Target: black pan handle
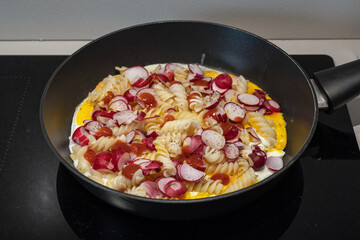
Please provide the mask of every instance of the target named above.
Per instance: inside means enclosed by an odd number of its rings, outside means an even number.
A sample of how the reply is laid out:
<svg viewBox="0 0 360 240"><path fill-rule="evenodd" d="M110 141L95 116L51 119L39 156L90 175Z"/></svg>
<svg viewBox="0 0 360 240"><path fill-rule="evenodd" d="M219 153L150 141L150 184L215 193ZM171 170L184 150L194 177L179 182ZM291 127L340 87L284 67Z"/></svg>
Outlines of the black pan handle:
<svg viewBox="0 0 360 240"><path fill-rule="evenodd" d="M342 106L355 97L360 94L360 59L355 61L351 62L332 68L321 71L314 73L314 79L317 83L318 86L327 99L328 107L327 112L331 113Z"/></svg>

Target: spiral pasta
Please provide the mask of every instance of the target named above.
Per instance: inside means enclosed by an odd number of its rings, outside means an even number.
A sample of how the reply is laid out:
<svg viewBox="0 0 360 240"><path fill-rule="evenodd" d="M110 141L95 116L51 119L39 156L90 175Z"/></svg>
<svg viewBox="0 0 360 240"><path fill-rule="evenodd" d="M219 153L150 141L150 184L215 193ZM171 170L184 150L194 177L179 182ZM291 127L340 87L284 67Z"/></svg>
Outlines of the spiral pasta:
<svg viewBox="0 0 360 240"><path fill-rule="evenodd" d="M78 171L82 173L83 174L87 173L91 167L90 163L84 158L84 155L88 148L88 146L85 146L81 147L78 145L77 145L72 148L73 153L69 156L74 160L74 165Z"/></svg>
<svg viewBox="0 0 360 240"><path fill-rule="evenodd" d="M204 152L203 156L204 160L210 164L218 164L226 160L225 154L224 154L223 150L219 150L211 148L210 146L206 146L204 150Z"/></svg>
<svg viewBox="0 0 360 240"><path fill-rule="evenodd" d="M195 183L185 182L186 188L187 186L188 191L205 192L209 193L210 194L220 194L222 190L223 186L223 185L221 182L221 180L215 180L217 181L204 179L199 182Z"/></svg>
<svg viewBox="0 0 360 240"><path fill-rule="evenodd" d="M249 118L248 122L255 128L257 132L261 137L265 138L266 142L262 140L262 142L266 147L271 148L275 146L276 142L276 131L272 128L268 122L261 113L257 112L250 112L249 114L248 112Z"/></svg>
<svg viewBox="0 0 360 240"><path fill-rule="evenodd" d="M248 168L248 170L242 174L239 178L227 186L227 187L224 191L224 193L227 193L235 191L240 190L253 184L256 182L256 176L254 171L253 168Z"/></svg>
<svg viewBox="0 0 360 240"><path fill-rule="evenodd" d="M189 108L195 112L197 113L203 110L204 108L204 104L203 99L200 93L196 91L194 91L190 93L190 96L193 96L188 100L189 102Z"/></svg>
<svg viewBox="0 0 360 240"><path fill-rule="evenodd" d="M188 109L188 107L187 94L183 85L179 84L175 84L169 87L169 91L174 95L175 95L175 101L178 103L173 107L177 110L182 111L187 111Z"/></svg>
<svg viewBox="0 0 360 240"><path fill-rule="evenodd" d="M144 123L142 122L137 122L135 121L129 124L123 124L118 127L109 128L112 130L114 136L118 136L125 135L131 131L136 129L140 129L143 128Z"/></svg>
<svg viewBox="0 0 360 240"><path fill-rule="evenodd" d="M141 186L134 186L129 188L125 190L125 192L130 194L143 197L147 197L147 194L145 189L140 185Z"/></svg>
<svg viewBox="0 0 360 240"><path fill-rule="evenodd" d="M126 138L123 134L122 136L116 137L115 136L111 137L107 137L103 136L96 140L93 136L89 136L89 145L91 148L93 150L97 152L107 151L108 150L119 140L124 142L124 139L126 142Z"/></svg>
<svg viewBox="0 0 360 240"><path fill-rule="evenodd" d="M157 151L156 154L156 158L157 160L162 162L163 164L163 166L161 168L164 175L164 176L168 177L171 176L175 176L176 172L176 170L175 166L170 157L170 155L166 147L165 146L165 139L164 141L163 137L158 137L154 142L155 147Z"/></svg>
<svg viewBox="0 0 360 240"><path fill-rule="evenodd" d="M244 159L239 158L239 159L233 162L226 162L218 164L212 164L208 165L207 170L206 168L206 173L211 174L219 173L223 173L229 175L233 175L237 174L241 175L244 172L250 167L248 162Z"/></svg>
<svg viewBox="0 0 360 240"><path fill-rule="evenodd" d="M102 99L106 96L108 91L113 91L117 94L123 94L130 86L131 88L130 82L122 76L118 76L116 79L114 76L109 75L109 76L99 83L95 90L90 93L89 92L88 98L91 102L96 103L102 101Z"/></svg>
<svg viewBox="0 0 360 240"><path fill-rule="evenodd" d="M236 76L232 78L233 80L233 87L239 95L241 93L246 93L248 89L248 81L241 75L238 77L236 77Z"/></svg>
<svg viewBox="0 0 360 240"><path fill-rule="evenodd" d="M121 172L119 172L118 176L113 179L113 185L114 189L119 190L124 190L140 184L144 179L144 176L141 169L138 169L134 174L131 180L121 174Z"/></svg>
<svg viewBox="0 0 360 240"><path fill-rule="evenodd" d="M166 103L172 106L173 106L175 95L169 91L167 87L166 87L161 83L156 83L158 84L154 84L153 88L157 91L156 92L157 95L163 103Z"/></svg>

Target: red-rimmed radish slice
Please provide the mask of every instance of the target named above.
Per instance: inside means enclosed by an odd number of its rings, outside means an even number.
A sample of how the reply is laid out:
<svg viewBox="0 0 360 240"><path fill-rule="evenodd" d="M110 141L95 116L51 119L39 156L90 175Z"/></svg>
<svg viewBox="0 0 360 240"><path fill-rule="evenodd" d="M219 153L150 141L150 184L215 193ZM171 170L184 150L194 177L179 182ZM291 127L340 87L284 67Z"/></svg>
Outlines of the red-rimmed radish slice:
<svg viewBox="0 0 360 240"><path fill-rule="evenodd" d="M187 155L189 155L193 153L202 143L201 136L197 135L193 136L189 136L184 139L183 144L182 151Z"/></svg>
<svg viewBox="0 0 360 240"><path fill-rule="evenodd" d="M177 112L174 108L171 108L167 109L167 114L172 114Z"/></svg>
<svg viewBox="0 0 360 240"><path fill-rule="evenodd" d="M123 100L115 100L117 101L113 101L109 106L110 109L116 111L120 111L129 110L130 108L130 106Z"/></svg>
<svg viewBox="0 0 360 240"><path fill-rule="evenodd" d="M121 171L124 166L125 165L126 165L129 160L130 162L130 154L124 151L120 148L114 149L111 161L114 166L114 170L117 171Z"/></svg>
<svg viewBox="0 0 360 240"><path fill-rule="evenodd" d="M176 179L172 177L161 177L157 179L156 179L155 183L157 188L161 193L166 195L166 191L167 185L171 182L175 181Z"/></svg>
<svg viewBox="0 0 360 240"><path fill-rule="evenodd" d="M180 181L176 180L174 180L166 185L166 195L173 198L177 198L186 193L187 189L185 185Z"/></svg>
<svg viewBox="0 0 360 240"><path fill-rule="evenodd" d="M267 114L267 109L265 108L260 108L258 111L260 114L265 115Z"/></svg>
<svg viewBox="0 0 360 240"><path fill-rule="evenodd" d="M147 148L151 150L152 151L156 151L156 150L155 146L153 142L155 139L150 137L150 138L143 139L142 142L143 143L147 146Z"/></svg>
<svg viewBox="0 0 360 240"><path fill-rule="evenodd" d="M260 102L264 102L266 99L266 94L262 94L258 92L254 92L253 95L259 98Z"/></svg>
<svg viewBox="0 0 360 240"><path fill-rule="evenodd" d="M143 137L147 137L147 132L143 129L135 129L135 131L139 134L143 135Z"/></svg>
<svg viewBox="0 0 360 240"><path fill-rule="evenodd" d="M173 71L179 66L181 66L179 64L175 63L167 63L165 66L165 71Z"/></svg>
<svg viewBox="0 0 360 240"><path fill-rule="evenodd" d="M251 159L253 162L253 167L255 170L259 170L260 168L264 166L265 162L265 157L259 154L255 153L252 153L248 155Z"/></svg>
<svg viewBox="0 0 360 240"><path fill-rule="evenodd" d="M218 87L214 81L211 81L210 84L211 89L215 92L218 92L222 95L226 94L224 93L229 89L223 89Z"/></svg>
<svg viewBox="0 0 360 240"><path fill-rule="evenodd" d="M156 187L156 183L153 181L149 180L145 180L139 185L144 188L147 194L150 198L155 198L163 196L164 195L157 191Z"/></svg>
<svg viewBox="0 0 360 240"><path fill-rule="evenodd" d="M140 111L138 115L135 120L136 121L140 121L144 120L144 119L146 115L146 113L141 111Z"/></svg>
<svg viewBox="0 0 360 240"><path fill-rule="evenodd" d="M116 113L113 115L113 119L117 121L119 125L124 124L129 124L135 120L138 116L136 111L130 110L126 110Z"/></svg>
<svg viewBox="0 0 360 240"><path fill-rule="evenodd" d="M149 75L147 70L144 67L140 66L137 66L129 68L124 71L124 76L130 81L131 85L132 85L140 79L144 79L148 78Z"/></svg>
<svg viewBox="0 0 360 240"><path fill-rule="evenodd" d="M254 112L259 110L260 108L260 106L246 106L245 104L244 109L249 112Z"/></svg>
<svg viewBox="0 0 360 240"><path fill-rule="evenodd" d="M130 161L134 161L132 160L136 159L137 155L131 152L130 153Z"/></svg>
<svg viewBox="0 0 360 240"><path fill-rule="evenodd" d="M235 159L239 157L240 155L240 151L237 145L233 143L229 143L224 146L224 152L227 158L230 159Z"/></svg>
<svg viewBox="0 0 360 240"><path fill-rule="evenodd" d="M204 143L212 148L219 150L223 148L225 145L225 137L216 131L209 129L204 131L203 131L201 135L201 138Z"/></svg>
<svg viewBox="0 0 360 240"><path fill-rule="evenodd" d="M84 125L85 125L93 120L85 120L83 121ZM95 121L96 121L96 120L95 119Z"/></svg>
<svg viewBox="0 0 360 240"><path fill-rule="evenodd" d="M146 165L151 163L151 160L150 159L142 158L138 158L140 159L136 159L133 161L129 161L128 164L136 164L140 166L140 167L142 166L146 166Z"/></svg>
<svg viewBox="0 0 360 240"><path fill-rule="evenodd" d="M165 75L167 73L165 72L162 74L156 74L155 77L157 79L164 84L170 81L168 77Z"/></svg>
<svg viewBox="0 0 360 240"><path fill-rule="evenodd" d="M124 94L124 98L126 98L129 103L130 103L134 101L137 93L137 90L133 89L129 89L127 90L126 90Z"/></svg>
<svg viewBox="0 0 360 240"><path fill-rule="evenodd" d="M160 117L160 115L154 115L154 116L142 119L145 120L154 119Z"/></svg>
<svg viewBox="0 0 360 240"><path fill-rule="evenodd" d="M216 92L214 92L214 93L210 95L205 97L204 100L205 105L204 108L207 109L211 109L216 107L219 103L221 97L220 93Z"/></svg>
<svg viewBox="0 0 360 240"><path fill-rule="evenodd" d="M155 138L159 136L159 135L156 131L152 130L148 130L150 131L146 133L146 137L151 138Z"/></svg>
<svg viewBox="0 0 360 240"><path fill-rule="evenodd" d="M227 115L227 116L231 122L238 123L242 122L246 115L246 111L238 104L233 102L229 102L225 104L224 109Z"/></svg>
<svg viewBox="0 0 360 240"><path fill-rule="evenodd" d="M148 77L144 79L140 78L139 80L132 84L132 86L138 88L142 88L146 86L151 82L152 78L153 77L149 76Z"/></svg>
<svg viewBox="0 0 360 240"><path fill-rule="evenodd" d="M174 80L174 72L170 71L166 71L161 74L164 75L166 78L167 76L168 81L170 81L170 82Z"/></svg>
<svg viewBox="0 0 360 240"><path fill-rule="evenodd" d="M222 73L224 74L219 74L214 80L214 82L218 88L223 89L231 89L232 87L232 78L227 74Z"/></svg>
<svg viewBox="0 0 360 240"><path fill-rule="evenodd" d="M238 94L237 97L238 101L242 104L246 106L255 107L253 106L258 106L260 103L260 99L254 95L245 93L241 93L243 94Z"/></svg>
<svg viewBox="0 0 360 240"><path fill-rule="evenodd" d="M257 133L254 128L250 127L246 129L249 134L254 138L258 140L260 140L260 138L258 134Z"/></svg>
<svg viewBox="0 0 360 240"><path fill-rule="evenodd" d="M281 111L281 107L280 106L276 101L269 99L265 101L264 104L266 108L273 112L279 112Z"/></svg>
<svg viewBox="0 0 360 240"><path fill-rule="evenodd" d="M104 124L101 123L97 121L91 121L89 122L84 126L87 131L92 135L95 135L98 130L102 127L104 127Z"/></svg>
<svg viewBox="0 0 360 240"><path fill-rule="evenodd" d="M112 119L113 114L105 112L98 110L97 110L92 113L92 118L95 122L96 121L100 122L104 124L110 119Z"/></svg>
<svg viewBox="0 0 360 240"><path fill-rule="evenodd" d="M151 171L160 172L161 168L163 164L162 162L156 161L151 161L150 163L145 165L144 163L142 167L141 165L141 169L142 169L144 175L147 176L151 174Z"/></svg>
<svg viewBox="0 0 360 240"><path fill-rule="evenodd" d="M136 132L137 131L134 130L130 131L130 132L126 134L126 142L127 144L131 143L134 138L136 134Z"/></svg>
<svg viewBox="0 0 360 240"><path fill-rule="evenodd" d="M147 96L146 98L146 99L150 99L148 96L151 95L154 99L151 100L154 100L156 103L156 93L155 89L147 88L143 89L142 89L137 92L136 99L137 103L143 108L145 108L150 103L146 103L142 100L144 100L143 95Z"/></svg>
<svg viewBox="0 0 360 240"><path fill-rule="evenodd" d="M189 182L198 182L202 180L205 177L206 173L202 171L196 169L185 163L181 164L180 163L177 167L179 177L183 180Z"/></svg>
<svg viewBox="0 0 360 240"><path fill-rule="evenodd" d="M129 103L127 99L127 98L122 95L116 95L115 97L111 99L110 104L113 102L118 101L116 100L121 100L124 101L127 105Z"/></svg>
<svg viewBox="0 0 360 240"><path fill-rule="evenodd" d="M229 141L234 139L237 138L238 134L239 136L240 131L235 125L234 128L233 126L225 136L226 141Z"/></svg>
<svg viewBox="0 0 360 240"><path fill-rule="evenodd" d="M224 96L226 101L229 102L236 93L236 90L232 89L228 89L225 93Z"/></svg>
<svg viewBox="0 0 360 240"><path fill-rule="evenodd" d="M116 120L112 119L108 119L110 120L106 121L106 127L110 128L117 127L119 126Z"/></svg>
<svg viewBox="0 0 360 240"><path fill-rule="evenodd" d="M103 152L99 153L95 156L94 161L92 166L94 170L100 171L103 172L114 172L115 170L114 164L111 162L112 154L108 152Z"/></svg>
<svg viewBox="0 0 360 240"><path fill-rule="evenodd" d="M80 126L82 127L78 127L74 132L72 136L72 140L77 144L81 146L83 146L88 145L89 141L88 136L90 135L87 131L84 126Z"/></svg>
<svg viewBox="0 0 360 240"><path fill-rule="evenodd" d="M197 73L197 75L201 75L201 77L204 73L202 69L200 68L198 64L189 64L188 67L190 72L196 75Z"/></svg>
<svg viewBox="0 0 360 240"><path fill-rule="evenodd" d="M267 158L266 163L265 163L268 168L273 171L277 171L281 169L282 167L283 169L283 162L282 158L273 156Z"/></svg>
<svg viewBox="0 0 360 240"><path fill-rule="evenodd" d="M226 122L228 118L228 117L224 109L225 108L223 108L219 106L218 106L214 109L216 109L216 114L218 119L216 119L220 122Z"/></svg>

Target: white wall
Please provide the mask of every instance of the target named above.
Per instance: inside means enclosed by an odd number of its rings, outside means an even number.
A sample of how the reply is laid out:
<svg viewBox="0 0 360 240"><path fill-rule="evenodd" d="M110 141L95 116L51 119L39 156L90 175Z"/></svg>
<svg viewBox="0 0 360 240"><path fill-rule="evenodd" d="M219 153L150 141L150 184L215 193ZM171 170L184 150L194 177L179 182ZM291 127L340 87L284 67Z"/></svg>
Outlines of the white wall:
<svg viewBox="0 0 360 240"><path fill-rule="evenodd" d="M0 40L37 40L41 39L68 40L93 39L112 31L125 27L146 22L165 20L198 20L216 22L234 26L250 31L266 38L275 39L331 39L338 38L342 39L355 38L360 39L360 0L276 0L272 1L260 0L247 1L243 0L139 0L87 0L65 0L61 1L47 0L37 0L17 1L1 0L0 5Z"/></svg>

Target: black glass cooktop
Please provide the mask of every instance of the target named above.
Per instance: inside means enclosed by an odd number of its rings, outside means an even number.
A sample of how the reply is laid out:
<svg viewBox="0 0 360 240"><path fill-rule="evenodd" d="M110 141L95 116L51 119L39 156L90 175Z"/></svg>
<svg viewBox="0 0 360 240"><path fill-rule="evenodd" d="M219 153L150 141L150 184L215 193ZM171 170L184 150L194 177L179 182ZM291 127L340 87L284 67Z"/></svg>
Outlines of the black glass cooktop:
<svg viewBox="0 0 360 240"><path fill-rule="evenodd" d="M360 239L360 155L347 109L343 107L331 116L321 113L315 136L303 157L296 163L274 189L256 201L245 207L228 215L197 221L167 222L141 218L114 208L102 202L81 187L77 182L59 162L48 147L41 131L39 117L40 99L45 85L54 70L66 58L63 56L0 56L0 94L2 113L0 118L1 130L0 187L0 239L163 239ZM301 64L308 74L334 65L331 57L320 55L293 56Z"/></svg>

